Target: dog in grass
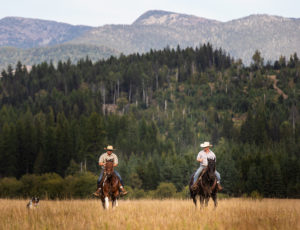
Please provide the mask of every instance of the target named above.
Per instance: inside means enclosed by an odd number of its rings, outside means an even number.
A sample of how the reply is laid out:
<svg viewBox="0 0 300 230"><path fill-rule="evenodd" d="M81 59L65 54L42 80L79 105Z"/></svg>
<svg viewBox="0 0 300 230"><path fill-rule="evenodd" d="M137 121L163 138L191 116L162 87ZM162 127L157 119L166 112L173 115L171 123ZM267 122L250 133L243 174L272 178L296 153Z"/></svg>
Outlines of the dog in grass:
<svg viewBox="0 0 300 230"><path fill-rule="evenodd" d="M28 202L27 207L29 209L37 208L38 206L39 201L39 197L32 197L32 199Z"/></svg>

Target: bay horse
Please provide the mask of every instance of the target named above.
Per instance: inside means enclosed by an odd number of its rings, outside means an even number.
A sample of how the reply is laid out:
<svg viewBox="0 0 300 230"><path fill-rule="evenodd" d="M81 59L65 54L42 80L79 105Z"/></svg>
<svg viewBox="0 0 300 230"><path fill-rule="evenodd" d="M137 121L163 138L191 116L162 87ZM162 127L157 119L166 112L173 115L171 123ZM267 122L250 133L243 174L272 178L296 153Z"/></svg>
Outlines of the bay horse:
<svg viewBox="0 0 300 230"><path fill-rule="evenodd" d="M218 204L217 201L217 191L218 193L217 179L215 175L216 166L216 162L215 159L208 159L208 166L202 170L202 171L197 180L197 188L198 189L194 190L191 188L193 184L193 180L194 174L191 178L191 180L189 186L190 194L196 207L197 205L197 201L196 196L199 195L200 197L200 203L202 209L205 201L205 205L207 208L210 197L212 197L212 198L214 202L214 207L216 208Z"/></svg>
<svg viewBox="0 0 300 230"><path fill-rule="evenodd" d="M116 174L114 172L114 164L113 160L110 160L106 161L102 180L100 181L100 185L101 189L100 198L102 202L102 205L104 209L108 209L109 207L109 200L113 201L112 202L112 206L113 208L118 206L118 201L117 201L120 195L119 189L120 187L120 181Z"/></svg>

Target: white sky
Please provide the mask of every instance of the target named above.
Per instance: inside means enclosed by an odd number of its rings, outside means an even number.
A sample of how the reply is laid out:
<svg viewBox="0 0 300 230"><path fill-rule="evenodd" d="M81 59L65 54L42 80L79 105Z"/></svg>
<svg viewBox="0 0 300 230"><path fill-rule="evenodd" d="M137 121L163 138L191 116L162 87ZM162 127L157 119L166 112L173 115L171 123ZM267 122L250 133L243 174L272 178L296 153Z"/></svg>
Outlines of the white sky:
<svg viewBox="0 0 300 230"><path fill-rule="evenodd" d="M247 16L251 14L268 14L296 18L300 18L300 0L146 0L69 0L0 0L0 19L9 16L15 16L31 18L36 18L61 22L78 25L101 26L105 24L130 24L136 20L142 14L149 10L162 10L193 15L210 19L215 19L223 22Z"/></svg>

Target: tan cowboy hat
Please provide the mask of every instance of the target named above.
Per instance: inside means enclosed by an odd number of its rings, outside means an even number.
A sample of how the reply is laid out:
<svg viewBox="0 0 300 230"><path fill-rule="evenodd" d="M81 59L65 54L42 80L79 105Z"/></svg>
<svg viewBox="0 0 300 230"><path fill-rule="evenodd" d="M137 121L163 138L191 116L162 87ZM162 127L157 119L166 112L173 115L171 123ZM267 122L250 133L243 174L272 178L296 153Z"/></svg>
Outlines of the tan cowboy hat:
<svg viewBox="0 0 300 230"><path fill-rule="evenodd" d="M213 146L209 143L211 142L205 142L201 144L200 143L200 147L204 148L208 147L212 147Z"/></svg>
<svg viewBox="0 0 300 230"><path fill-rule="evenodd" d="M117 150L115 149L114 149L112 145L108 145L105 149L104 147L105 150L110 151Z"/></svg>

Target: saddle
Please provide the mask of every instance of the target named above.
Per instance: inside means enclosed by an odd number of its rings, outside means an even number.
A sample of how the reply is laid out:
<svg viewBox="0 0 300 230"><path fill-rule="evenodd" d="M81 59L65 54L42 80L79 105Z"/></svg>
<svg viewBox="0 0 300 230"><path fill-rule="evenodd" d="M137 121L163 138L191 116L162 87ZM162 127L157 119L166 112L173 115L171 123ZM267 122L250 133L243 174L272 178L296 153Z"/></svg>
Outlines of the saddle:
<svg viewBox="0 0 300 230"><path fill-rule="evenodd" d="M205 167L200 174L196 182L197 185L200 181L201 181L203 176L208 169L206 168L208 167Z"/></svg>

